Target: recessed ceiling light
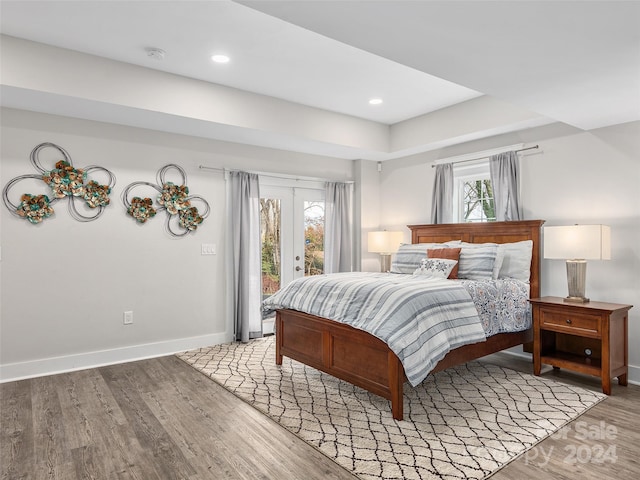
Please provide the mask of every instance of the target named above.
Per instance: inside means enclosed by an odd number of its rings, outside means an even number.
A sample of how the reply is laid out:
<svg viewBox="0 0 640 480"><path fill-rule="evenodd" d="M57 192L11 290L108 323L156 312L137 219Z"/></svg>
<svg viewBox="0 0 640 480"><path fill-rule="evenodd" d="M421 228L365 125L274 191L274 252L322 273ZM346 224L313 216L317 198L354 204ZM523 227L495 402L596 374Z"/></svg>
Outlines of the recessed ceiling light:
<svg viewBox="0 0 640 480"><path fill-rule="evenodd" d="M373 98L369 100L369 104L374 105L378 105L383 103L383 100L380 98Z"/></svg>
<svg viewBox="0 0 640 480"><path fill-rule="evenodd" d="M216 54L211 56L211 60L217 63L226 63L230 61L230 59L227 55L221 54Z"/></svg>

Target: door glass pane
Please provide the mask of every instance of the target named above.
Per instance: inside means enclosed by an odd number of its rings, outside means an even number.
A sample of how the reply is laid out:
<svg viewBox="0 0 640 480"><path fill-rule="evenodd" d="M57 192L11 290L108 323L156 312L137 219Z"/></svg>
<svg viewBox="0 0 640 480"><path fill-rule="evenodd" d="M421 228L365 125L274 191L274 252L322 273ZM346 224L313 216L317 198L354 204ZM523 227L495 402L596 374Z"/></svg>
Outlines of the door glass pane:
<svg viewBox="0 0 640 480"><path fill-rule="evenodd" d="M324 201L304 201L305 254L304 276L323 274L324 269L324 231L325 209Z"/></svg>
<svg viewBox="0 0 640 480"><path fill-rule="evenodd" d="M261 225L262 259L262 293L263 299L268 297L280 289L281 281L281 203L279 199L261 198L260 203Z"/></svg>

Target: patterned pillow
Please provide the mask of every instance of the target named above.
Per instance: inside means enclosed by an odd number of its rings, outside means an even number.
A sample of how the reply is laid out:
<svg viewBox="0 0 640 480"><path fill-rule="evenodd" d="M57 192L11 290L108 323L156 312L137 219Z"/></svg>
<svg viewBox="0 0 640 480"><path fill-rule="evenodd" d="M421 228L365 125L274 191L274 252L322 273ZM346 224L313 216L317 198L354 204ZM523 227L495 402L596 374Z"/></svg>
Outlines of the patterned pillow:
<svg viewBox="0 0 640 480"><path fill-rule="evenodd" d="M390 272L395 273L411 274L420 266L421 262L425 257L427 249L434 248L443 248L460 246L461 242L460 240L456 240L443 243L430 243L408 244L401 244L398 251L394 254L391 266Z"/></svg>
<svg viewBox="0 0 640 480"><path fill-rule="evenodd" d="M461 248L440 248L436 249L427 249L427 257L432 259L436 258L456 260L458 263L460 255ZM456 264L447 278L451 279L458 279L458 264Z"/></svg>
<svg viewBox="0 0 640 480"><path fill-rule="evenodd" d="M462 244L459 263L458 278L465 279L476 280L493 279L493 271L498 249L498 245L494 243L473 244L464 242Z"/></svg>
<svg viewBox="0 0 640 480"><path fill-rule="evenodd" d="M414 271L414 275L425 275L431 277L446 279L454 268L458 263L456 260L435 258L425 258L421 262L421 266Z"/></svg>

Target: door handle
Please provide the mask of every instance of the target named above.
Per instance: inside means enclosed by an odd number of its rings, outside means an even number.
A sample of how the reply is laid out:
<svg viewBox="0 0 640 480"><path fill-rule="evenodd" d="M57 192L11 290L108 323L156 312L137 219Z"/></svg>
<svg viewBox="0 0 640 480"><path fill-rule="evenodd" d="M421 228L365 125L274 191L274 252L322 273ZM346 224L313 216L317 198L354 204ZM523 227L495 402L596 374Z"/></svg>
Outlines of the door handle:
<svg viewBox="0 0 640 480"><path fill-rule="evenodd" d="M296 266L295 269L296 271L300 271L301 269L301 267L300 266Z"/></svg>

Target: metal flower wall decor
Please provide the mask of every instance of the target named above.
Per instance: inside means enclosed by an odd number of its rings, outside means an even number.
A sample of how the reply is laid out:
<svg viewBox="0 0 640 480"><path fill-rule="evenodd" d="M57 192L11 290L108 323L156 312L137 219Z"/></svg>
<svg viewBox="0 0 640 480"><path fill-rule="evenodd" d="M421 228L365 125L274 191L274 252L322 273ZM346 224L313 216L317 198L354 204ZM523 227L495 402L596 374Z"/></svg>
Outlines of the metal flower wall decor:
<svg viewBox="0 0 640 480"><path fill-rule="evenodd" d="M27 174L16 177L7 183L3 190L3 199L6 207L16 216L24 218L34 225L40 223L54 213L53 204L62 199L69 198L68 207L70 215L76 220L84 222L92 221L101 216L105 207L109 205L110 201L109 195L116 182L114 174L105 168L93 165L83 168L75 168L69 154L64 148L49 142L38 144L30 153L30 160L34 168L41 174ZM35 194L26 193L21 196L19 205L12 202L9 197L9 192L12 187L19 182L30 178L41 180L50 187L53 198L45 194ZM55 163L55 168L47 171L42 165L39 158L40 151L47 148L52 148L58 151L64 158ZM108 177L108 183L103 185L94 180L87 181L89 175L95 172L103 172ZM79 212L76 200L83 200L90 209L95 209L96 213L89 215Z"/></svg>
<svg viewBox="0 0 640 480"><path fill-rule="evenodd" d="M167 212L166 229L173 236L180 237L196 230L209 214L210 206L205 199L197 195L189 195L189 189L186 185L187 181L185 170L174 164L168 164L160 169L157 173L157 184L141 181L131 183L123 190L122 199L128 214L141 224L145 223L159 212L163 210ZM156 200L159 206L155 209L153 198L136 196L129 200L131 190L141 186L147 186L155 189L158 193ZM181 184L178 185L166 180L166 175L169 170L176 170L181 178ZM196 206L192 205L192 201L201 202L205 210L201 214Z"/></svg>

